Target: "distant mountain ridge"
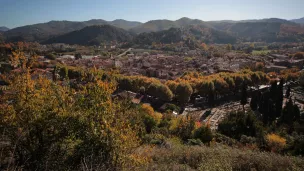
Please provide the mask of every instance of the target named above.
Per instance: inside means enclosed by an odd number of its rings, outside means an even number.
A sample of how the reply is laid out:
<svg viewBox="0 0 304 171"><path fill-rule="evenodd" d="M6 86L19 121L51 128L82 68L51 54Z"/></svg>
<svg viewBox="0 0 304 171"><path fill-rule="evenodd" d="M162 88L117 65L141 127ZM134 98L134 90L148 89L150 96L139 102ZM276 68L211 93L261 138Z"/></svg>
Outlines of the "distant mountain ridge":
<svg viewBox="0 0 304 171"><path fill-rule="evenodd" d="M298 19L294 19L290 21L301 24L304 24L304 16L303 18Z"/></svg>
<svg viewBox="0 0 304 171"><path fill-rule="evenodd" d="M3 26L1 27L0 28L0 32L4 32L9 30L10 29L4 26Z"/></svg>
<svg viewBox="0 0 304 171"><path fill-rule="evenodd" d="M67 33L78 30L82 29L88 26L99 25L111 25L122 28L123 29L128 29L132 27L138 26L141 22L137 22L122 20L107 21L100 19L93 19L91 20L82 22L66 21L51 21L46 23L42 23L31 25L24 26L15 28L8 31L4 34L6 41L10 42L23 41L39 41L37 42L45 41L50 38Z"/></svg>
<svg viewBox="0 0 304 171"><path fill-rule="evenodd" d="M45 23L31 25L15 28L2 33L6 42L26 41L51 42L47 40L54 40L61 36L64 36L69 33L80 30L90 26L101 25L109 25L123 29L130 34L136 34L157 32L161 32L157 34L144 34L143 38L147 38L152 41L151 36L157 36L166 33L172 35L168 37L174 38L173 33L177 34L179 31L163 32L172 28L178 28L182 30L182 34L190 33L193 35L187 35L206 42L215 42L222 43L233 40L231 36L235 37L238 41L248 41L285 42L293 42L291 41L304 42L304 27L294 21L290 21L277 18L273 18L254 20L250 20L234 21L230 20L214 21L205 21L183 17L175 21L169 20L152 20L145 23L142 23L134 21L128 21L121 19L110 21L99 19L94 19L87 21L80 22L70 21L52 21ZM104 31L109 31L114 29L107 29ZM202 36L204 40L203 40L197 36ZM228 39L226 40L222 39L221 36ZM165 37L168 35L162 35Z"/></svg>
<svg viewBox="0 0 304 171"><path fill-rule="evenodd" d="M131 29L130 31L134 33L153 32L161 31L170 29L171 28L179 28L191 25L199 25L206 26L207 28L208 24L207 23L201 20L196 19L192 19L184 17L175 21L167 20L153 20L149 21Z"/></svg>

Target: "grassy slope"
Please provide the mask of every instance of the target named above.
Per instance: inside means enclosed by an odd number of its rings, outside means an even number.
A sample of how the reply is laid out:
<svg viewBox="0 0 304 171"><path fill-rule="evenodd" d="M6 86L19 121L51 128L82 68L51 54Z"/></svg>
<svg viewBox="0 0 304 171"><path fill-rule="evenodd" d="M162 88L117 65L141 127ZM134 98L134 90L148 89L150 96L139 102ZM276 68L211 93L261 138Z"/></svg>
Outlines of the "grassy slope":
<svg viewBox="0 0 304 171"><path fill-rule="evenodd" d="M172 143L170 148L160 147L155 147L149 150L144 148L138 151L149 151L148 153L144 153L145 156L149 156L152 160L150 163L142 167L135 169L139 170L200 170L204 171L207 170L240 170L245 171L256 170L260 171L261 170L273 171L282 170L286 171L289 170L304 170L304 159L299 157L295 157L283 156L273 153L259 152L248 150L237 149L229 147L222 145L213 145L212 147L200 146L172 145Z"/></svg>

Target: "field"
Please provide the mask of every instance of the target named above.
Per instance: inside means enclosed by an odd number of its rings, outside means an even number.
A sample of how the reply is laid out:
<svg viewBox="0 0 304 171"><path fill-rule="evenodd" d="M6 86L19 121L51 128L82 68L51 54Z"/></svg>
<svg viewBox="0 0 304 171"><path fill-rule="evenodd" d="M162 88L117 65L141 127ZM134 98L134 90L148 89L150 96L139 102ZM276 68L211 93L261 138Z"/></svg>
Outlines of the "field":
<svg viewBox="0 0 304 171"><path fill-rule="evenodd" d="M253 50L252 55L265 55L271 52L271 50Z"/></svg>

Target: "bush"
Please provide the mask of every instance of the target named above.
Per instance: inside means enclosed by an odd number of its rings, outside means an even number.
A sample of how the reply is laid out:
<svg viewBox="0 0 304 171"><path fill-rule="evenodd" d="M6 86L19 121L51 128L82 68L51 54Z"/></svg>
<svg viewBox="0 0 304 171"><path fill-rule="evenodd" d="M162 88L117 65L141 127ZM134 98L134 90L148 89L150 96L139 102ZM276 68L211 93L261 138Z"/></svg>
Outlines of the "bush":
<svg viewBox="0 0 304 171"><path fill-rule="evenodd" d="M294 57L297 59L303 59L304 57L304 53L300 52L296 52L298 53L294 54Z"/></svg>
<svg viewBox="0 0 304 171"><path fill-rule="evenodd" d="M208 126L201 126L201 127L195 130L194 132L194 136L192 136L196 139L197 139L201 140L204 143L208 143L208 144L212 141L213 137L211 130Z"/></svg>
<svg viewBox="0 0 304 171"><path fill-rule="evenodd" d="M163 144L165 140L165 137L161 134L146 134L143 138L143 140L145 143L159 145Z"/></svg>
<svg viewBox="0 0 304 171"><path fill-rule="evenodd" d="M55 60L56 58L57 57L53 54L47 54L46 53L45 58L51 60Z"/></svg>
<svg viewBox="0 0 304 171"><path fill-rule="evenodd" d="M201 145L204 143L199 139L188 139L187 144L188 145Z"/></svg>
<svg viewBox="0 0 304 171"><path fill-rule="evenodd" d="M82 59L82 55L80 53L76 53L78 54L75 54L75 58L76 60L81 59Z"/></svg>
<svg viewBox="0 0 304 171"><path fill-rule="evenodd" d="M181 138L184 141L186 141L192 137L193 130L195 129L195 121L191 118L187 116L188 117L184 117L182 116L176 119L177 120L172 120L173 122L171 126L171 130L173 128L172 132L177 136Z"/></svg>
<svg viewBox="0 0 304 171"><path fill-rule="evenodd" d="M166 111L174 111L179 112L180 111L180 107L173 104L167 104L165 110Z"/></svg>
<svg viewBox="0 0 304 171"><path fill-rule="evenodd" d="M152 117L148 115L145 115L143 120L145 125L145 129L147 133L151 133L152 129L156 128L157 126L157 121Z"/></svg>
<svg viewBox="0 0 304 171"><path fill-rule="evenodd" d="M279 136L275 134L268 134L266 137L268 148L273 152L280 152L286 145L286 139Z"/></svg>
<svg viewBox="0 0 304 171"><path fill-rule="evenodd" d="M159 147L150 149L149 153L144 154L149 155L152 160L149 164L139 168L138 170L169 170L167 169L176 170L210 170L214 171L219 170L240 170L244 171L261 170L273 171L284 170L304 170L304 162L302 158L299 158L284 156L277 155L273 153L259 152L255 152L248 150L227 147L221 145L213 147L199 146L192 146L180 145L178 146L172 145L171 148L159 148ZM145 155L141 156L145 158Z"/></svg>

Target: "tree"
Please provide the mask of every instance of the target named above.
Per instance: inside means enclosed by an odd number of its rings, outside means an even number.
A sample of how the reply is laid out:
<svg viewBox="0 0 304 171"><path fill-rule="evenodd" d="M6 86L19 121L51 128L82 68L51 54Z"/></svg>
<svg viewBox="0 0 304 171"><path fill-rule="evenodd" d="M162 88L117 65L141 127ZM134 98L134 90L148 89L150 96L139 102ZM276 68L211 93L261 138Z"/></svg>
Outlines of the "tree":
<svg viewBox="0 0 304 171"><path fill-rule="evenodd" d="M292 123L299 120L300 118L300 112L299 107L295 104L293 104L293 102L291 98L290 98L288 102L286 102L286 104L284 108L283 109L282 115L281 118L281 122L285 123L289 125L290 125L294 124Z"/></svg>
<svg viewBox="0 0 304 171"><path fill-rule="evenodd" d="M113 102L111 96L115 87L114 83L103 82L99 80L93 83L88 83L80 90L76 91L68 86L57 85L45 78L40 78L36 80L32 80L28 69L25 72L15 77L10 77L10 82L8 90L16 93L0 95L0 103L9 99L15 102L5 105L0 105L0 118L1 126L5 125L8 142L19 142L14 144L14 160L16 163L16 167L21 167L26 170L45 170L50 166L55 170L77 170L85 158L91 158L90 163L95 170L109 170L115 168L123 168L125 164L132 165L131 159L131 151L138 146L138 136L140 132L137 126L142 124L142 120L138 119L139 113L130 106L126 104ZM1 134L5 132L0 128Z"/></svg>
<svg viewBox="0 0 304 171"><path fill-rule="evenodd" d="M288 98L290 97L291 89L290 85L289 84L285 94L285 97Z"/></svg>
<svg viewBox="0 0 304 171"><path fill-rule="evenodd" d="M208 143L208 144L212 141L213 137L211 130L208 126L202 126L200 127L194 131L194 135L192 136L196 139L200 139L203 143Z"/></svg>
<svg viewBox="0 0 304 171"><path fill-rule="evenodd" d="M179 117L177 121L177 125L174 131L177 136L181 138L181 139L185 141L191 138L192 137L192 133L195 128L195 123L194 119L189 116L183 117L185 116L180 116L182 117Z"/></svg>
<svg viewBox="0 0 304 171"><path fill-rule="evenodd" d="M55 60L56 58L56 56L55 55L50 53L51 54L47 54L46 53L45 58L51 60Z"/></svg>
<svg viewBox="0 0 304 171"><path fill-rule="evenodd" d="M151 133L152 129L157 127L157 123L154 118L148 115L145 115L143 121L144 119L145 129L148 134Z"/></svg>
<svg viewBox="0 0 304 171"><path fill-rule="evenodd" d="M258 107L257 98L256 94L255 96L254 94L253 97L252 97L250 102L250 106L253 111L256 111Z"/></svg>
<svg viewBox="0 0 304 171"><path fill-rule="evenodd" d="M264 63L260 62L256 62L255 67L256 70L259 71L264 71L265 66Z"/></svg>
<svg viewBox="0 0 304 171"><path fill-rule="evenodd" d="M227 44L226 46L226 50L231 51L232 49L232 45L231 44Z"/></svg>
<svg viewBox="0 0 304 171"><path fill-rule="evenodd" d="M248 112L246 115L243 111L238 111L236 112L230 112L226 118L221 122L219 123L218 130L220 133L230 137L236 139L240 140L241 136L243 135L255 137L261 135L262 135L262 128L260 123L252 112Z"/></svg>
<svg viewBox="0 0 304 171"><path fill-rule="evenodd" d="M75 54L75 58L76 60L81 59L82 59L82 55L80 53L76 53L78 54Z"/></svg>
<svg viewBox="0 0 304 171"><path fill-rule="evenodd" d="M296 52L298 53L294 54L294 58L299 59L304 59L304 53L300 52Z"/></svg>
<svg viewBox="0 0 304 171"><path fill-rule="evenodd" d="M191 96L193 92L193 90L190 84L188 83L181 83L177 86L176 91L176 97L179 102L183 105L188 102L189 102Z"/></svg>
<svg viewBox="0 0 304 171"><path fill-rule="evenodd" d="M165 84L167 85L174 95L175 93L176 95L176 89L178 85L178 83L174 81L168 80Z"/></svg>
<svg viewBox="0 0 304 171"><path fill-rule="evenodd" d="M269 91L270 91L270 97L272 100L276 100L278 93L277 95L278 92L277 81L273 81L271 84Z"/></svg>
<svg viewBox="0 0 304 171"><path fill-rule="evenodd" d="M284 94L283 96L284 81L282 78L280 81L280 83L277 90L277 97L275 105L276 111L276 117L280 117L281 115L283 103Z"/></svg>
<svg viewBox="0 0 304 171"><path fill-rule="evenodd" d="M142 95L146 95L145 94L146 91L144 86L141 86L139 91Z"/></svg>
<svg viewBox="0 0 304 171"><path fill-rule="evenodd" d="M300 74L299 81L302 86L304 86L304 72L303 70Z"/></svg>
<svg viewBox="0 0 304 171"><path fill-rule="evenodd" d="M243 111L245 112L245 107L244 106L248 103L248 99L246 98L248 98L247 91L247 85L244 83L243 83L241 91L241 102L240 102L243 107Z"/></svg>
<svg viewBox="0 0 304 171"><path fill-rule="evenodd" d="M164 101L171 101L173 97L173 95L171 91L168 87L169 86L164 85L160 83L152 83L149 87L147 91L148 94L152 96L156 97Z"/></svg>

